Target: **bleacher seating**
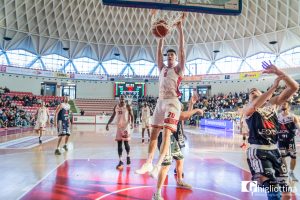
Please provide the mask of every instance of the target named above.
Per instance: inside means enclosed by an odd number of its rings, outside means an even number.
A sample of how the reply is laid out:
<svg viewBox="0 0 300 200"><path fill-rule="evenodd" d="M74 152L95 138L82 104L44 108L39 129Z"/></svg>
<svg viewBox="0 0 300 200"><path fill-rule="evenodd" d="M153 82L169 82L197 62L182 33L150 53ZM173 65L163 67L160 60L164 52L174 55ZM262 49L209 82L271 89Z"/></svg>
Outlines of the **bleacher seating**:
<svg viewBox="0 0 300 200"><path fill-rule="evenodd" d="M62 102L64 97L52 96L45 96L35 95L31 92L23 92L15 91L11 91L2 95L12 97L16 96L20 98L22 98L25 96L27 96L31 98L34 97L37 99L40 99L46 103L46 104L52 101L57 100L61 102ZM15 104L17 104L15 105L21 109L22 109L30 114L35 114L39 106L38 104L34 104L31 106L24 106L24 102L23 100L19 100L17 101L10 101ZM54 107L49 107L50 115L53 115L56 108L56 106Z"/></svg>
<svg viewBox="0 0 300 200"><path fill-rule="evenodd" d="M75 104L79 109L84 111L85 113L85 115L93 115L102 114L103 112L107 114L112 114L113 109L114 107L117 103L117 101L113 99L76 99L75 102Z"/></svg>

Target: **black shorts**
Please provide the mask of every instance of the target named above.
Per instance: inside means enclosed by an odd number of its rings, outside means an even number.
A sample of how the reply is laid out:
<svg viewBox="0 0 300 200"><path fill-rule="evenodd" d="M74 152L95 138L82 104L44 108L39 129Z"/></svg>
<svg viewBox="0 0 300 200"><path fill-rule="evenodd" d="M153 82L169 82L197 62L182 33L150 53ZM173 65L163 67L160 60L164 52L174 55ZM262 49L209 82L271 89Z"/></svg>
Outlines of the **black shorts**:
<svg viewBox="0 0 300 200"><path fill-rule="evenodd" d="M278 144L279 149L282 157L286 157L290 156L291 158L296 159L296 147L294 138L289 138L291 139L284 139L286 140L279 139Z"/></svg>
<svg viewBox="0 0 300 200"><path fill-rule="evenodd" d="M288 177L287 173L287 169L286 165L282 162L282 158L278 149L272 150L264 150L251 147L249 147L247 151L247 160L252 176L252 181L258 181L259 184L261 184L258 177L263 176L268 177L270 182L274 184L286 185L287 183L287 177Z"/></svg>

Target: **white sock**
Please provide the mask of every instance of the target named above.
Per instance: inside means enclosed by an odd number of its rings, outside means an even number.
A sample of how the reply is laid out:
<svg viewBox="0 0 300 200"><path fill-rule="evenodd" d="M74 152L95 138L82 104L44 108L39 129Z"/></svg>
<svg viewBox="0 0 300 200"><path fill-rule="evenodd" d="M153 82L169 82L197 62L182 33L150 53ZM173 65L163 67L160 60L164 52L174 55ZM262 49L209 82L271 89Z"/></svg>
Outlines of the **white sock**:
<svg viewBox="0 0 300 200"><path fill-rule="evenodd" d="M156 193L158 196L161 196L161 189L158 189Z"/></svg>

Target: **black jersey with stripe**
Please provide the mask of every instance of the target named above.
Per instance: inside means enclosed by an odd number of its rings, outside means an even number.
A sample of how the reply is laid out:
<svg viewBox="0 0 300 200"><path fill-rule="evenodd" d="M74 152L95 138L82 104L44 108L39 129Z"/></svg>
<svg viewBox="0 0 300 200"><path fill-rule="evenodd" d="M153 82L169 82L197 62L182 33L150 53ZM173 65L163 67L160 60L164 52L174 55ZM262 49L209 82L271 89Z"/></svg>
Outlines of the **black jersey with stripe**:
<svg viewBox="0 0 300 200"><path fill-rule="evenodd" d="M279 127L278 119L276 114L275 109L272 105L269 104L264 107L260 108L258 108L250 117L246 118L246 122L248 126L249 130L249 135L248 142L251 144L263 145L267 145L276 144L277 142L277 134Z"/></svg>

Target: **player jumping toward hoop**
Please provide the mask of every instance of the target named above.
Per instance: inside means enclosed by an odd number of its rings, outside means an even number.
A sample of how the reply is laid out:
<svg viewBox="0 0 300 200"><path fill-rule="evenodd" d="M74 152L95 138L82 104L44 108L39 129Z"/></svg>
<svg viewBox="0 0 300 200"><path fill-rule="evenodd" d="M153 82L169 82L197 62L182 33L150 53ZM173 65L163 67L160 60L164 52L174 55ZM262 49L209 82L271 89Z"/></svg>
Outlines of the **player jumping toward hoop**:
<svg viewBox="0 0 300 200"><path fill-rule="evenodd" d="M176 66L176 60L177 56L175 50L171 49L167 50L167 67L163 62L163 48L164 40L163 38L159 39L157 51L157 63L160 74L159 77L159 98L157 102L153 116L152 128L151 133L151 138L149 146L148 154L148 158L146 162L141 169L135 171L138 173L144 173L151 170L151 175L155 177L159 176L157 186L157 192L154 194L153 199L162 199L161 195L161 191L162 185L166 177L167 170L161 171L161 165L166 157L166 155L169 149L170 143L171 134L176 131L179 118L181 110L181 104L178 98L181 95L179 91L179 86L184 75L185 63L184 38L182 23L184 16L184 14L182 18L176 25L179 32L179 44L178 63ZM152 162L157 144L157 140L159 132L163 127L163 139L159 159L157 163L153 168Z"/></svg>
<svg viewBox="0 0 300 200"><path fill-rule="evenodd" d="M116 120L117 130L115 142L116 140L118 144L118 148L119 162L116 168L120 170L123 169L124 164L122 160L122 150L123 152L122 144L122 140L124 143L125 149L127 153L127 165L131 165L130 156L130 149L129 142L131 138L130 137L130 129L133 129L133 125L134 119L132 111L131 106L126 104L124 95L120 96L119 104L116 105L113 110L113 113L108 122L106 126L106 130L109 131L109 125L114 119L116 115ZM130 127L129 129L129 125L130 123Z"/></svg>

